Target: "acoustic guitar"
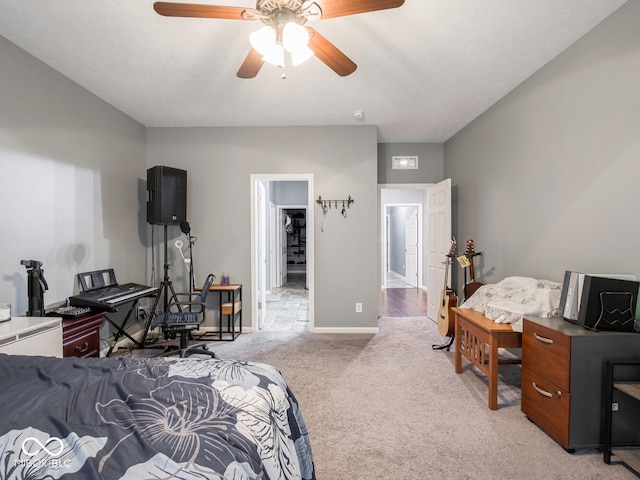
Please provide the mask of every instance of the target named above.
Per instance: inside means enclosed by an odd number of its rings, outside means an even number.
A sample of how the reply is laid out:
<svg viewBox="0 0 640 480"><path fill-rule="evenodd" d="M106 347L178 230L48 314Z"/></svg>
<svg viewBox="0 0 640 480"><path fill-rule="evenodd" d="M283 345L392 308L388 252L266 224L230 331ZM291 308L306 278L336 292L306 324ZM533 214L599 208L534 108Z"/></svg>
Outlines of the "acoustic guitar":
<svg viewBox="0 0 640 480"><path fill-rule="evenodd" d="M438 315L438 330L441 335L450 337L454 335L455 327L454 317L450 309L458 305L458 299L453 290L448 288L448 281L449 267L452 261L456 247L456 242L452 239L452 244L446 257L445 264L444 285L440 297L440 301Z"/></svg>
<svg viewBox="0 0 640 480"><path fill-rule="evenodd" d="M483 284L475 281L474 261L473 258L478 255L482 255L482 252L474 252L474 241L471 239L467 241L467 248L464 254L468 259L470 263L469 268L469 281L465 284L464 289L464 296L465 300L475 293Z"/></svg>

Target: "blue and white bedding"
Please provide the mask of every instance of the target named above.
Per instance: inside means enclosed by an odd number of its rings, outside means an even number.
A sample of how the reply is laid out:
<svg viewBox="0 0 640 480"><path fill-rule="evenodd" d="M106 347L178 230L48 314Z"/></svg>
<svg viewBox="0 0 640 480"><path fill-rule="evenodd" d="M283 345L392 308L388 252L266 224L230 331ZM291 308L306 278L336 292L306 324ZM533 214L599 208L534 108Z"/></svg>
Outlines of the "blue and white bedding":
<svg viewBox="0 0 640 480"><path fill-rule="evenodd" d="M82 359L0 355L0 479L109 479L176 479L191 480L316 479L308 433L297 401L277 369L265 364L216 359L142 359L120 358Z"/></svg>

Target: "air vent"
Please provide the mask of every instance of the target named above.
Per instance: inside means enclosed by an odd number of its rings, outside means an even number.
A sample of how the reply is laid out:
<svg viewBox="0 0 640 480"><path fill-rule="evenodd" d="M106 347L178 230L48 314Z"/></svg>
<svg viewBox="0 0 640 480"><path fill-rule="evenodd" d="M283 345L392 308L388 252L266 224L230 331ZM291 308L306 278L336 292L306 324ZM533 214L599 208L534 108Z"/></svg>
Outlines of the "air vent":
<svg viewBox="0 0 640 480"><path fill-rule="evenodd" d="M392 156L392 169L418 169L418 156Z"/></svg>

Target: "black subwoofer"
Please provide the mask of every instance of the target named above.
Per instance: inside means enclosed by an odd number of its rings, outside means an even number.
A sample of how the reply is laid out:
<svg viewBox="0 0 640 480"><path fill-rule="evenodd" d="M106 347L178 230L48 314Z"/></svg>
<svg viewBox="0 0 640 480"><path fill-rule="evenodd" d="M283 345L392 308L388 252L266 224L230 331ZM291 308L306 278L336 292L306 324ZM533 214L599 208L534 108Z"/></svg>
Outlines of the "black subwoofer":
<svg viewBox="0 0 640 480"><path fill-rule="evenodd" d="M147 220L148 224L165 225L179 224L186 220L187 200L187 171L165 166L156 166L147 170Z"/></svg>

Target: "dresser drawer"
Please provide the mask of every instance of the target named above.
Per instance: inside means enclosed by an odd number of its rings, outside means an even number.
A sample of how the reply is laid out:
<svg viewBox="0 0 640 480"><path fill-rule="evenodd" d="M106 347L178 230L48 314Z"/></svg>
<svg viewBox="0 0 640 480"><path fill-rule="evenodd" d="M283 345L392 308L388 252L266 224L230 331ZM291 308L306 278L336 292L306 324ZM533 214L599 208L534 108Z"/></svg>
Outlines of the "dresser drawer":
<svg viewBox="0 0 640 480"><path fill-rule="evenodd" d="M99 329L95 328L89 330L85 330L78 334L64 339L63 348L63 357L99 357L99 348L100 344Z"/></svg>
<svg viewBox="0 0 640 480"><path fill-rule="evenodd" d="M523 413L565 448L569 448L570 393L562 389L523 366L522 375L522 390L521 409Z"/></svg>
<svg viewBox="0 0 640 480"><path fill-rule="evenodd" d="M557 330L551 329L525 319L523 323L522 350L522 362L530 371L534 372L566 391L570 391L570 380L571 338Z"/></svg>
<svg viewBox="0 0 640 480"><path fill-rule="evenodd" d="M99 357L100 339L100 327L103 321L103 313L94 313L82 317L63 320L63 351L64 357Z"/></svg>

